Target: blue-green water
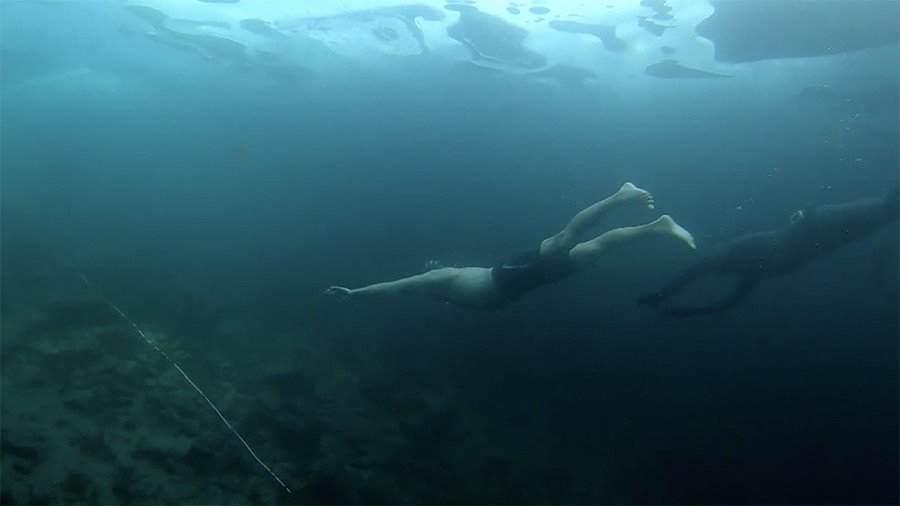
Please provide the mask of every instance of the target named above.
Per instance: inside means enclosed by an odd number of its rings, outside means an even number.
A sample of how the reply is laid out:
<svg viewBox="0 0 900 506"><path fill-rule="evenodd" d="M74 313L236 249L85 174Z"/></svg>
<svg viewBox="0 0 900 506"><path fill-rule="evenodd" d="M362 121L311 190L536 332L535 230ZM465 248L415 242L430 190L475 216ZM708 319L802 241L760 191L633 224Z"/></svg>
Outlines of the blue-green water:
<svg viewBox="0 0 900 506"><path fill-rule="evenodd" d="M417 55L346 56L318 48L315 64L275 68L158 43L119 3L4 2L0 7L2 227L0 231L2 410L2 503L896 503L898 499L898 350L900 286L897 223L787 276L768 280L734 311L702 318L670 321L636 306L634 298L658 287L709 247L751 231L782 227L795 209L882 195L898 180L897 35L850 24L842 33L823 21L818 36L848 47L813 49L783 38L719 41L722 78L661 77L610 66L584 83L546 80L529 75L534 57L485 72L436 50ZM584 208L630 180L654 193L657 208L618 211L601 229L643 223L665 211L694 233L699 253L665 241L649 241L617 251L577 277L543 288L498 311L477 312L413 297L339 303L321 294L330 285L358 286L420 273L431 259L449 266L490 266L512 251L534 247ZM114 303L185 370L293 493L287 494L253 458L184 378L108 305ZM490 53L487 40L479 50L456 43L462 56ZM624 24L615 31L633 48ZM498 28L463 8L472 21Z"/></svg>

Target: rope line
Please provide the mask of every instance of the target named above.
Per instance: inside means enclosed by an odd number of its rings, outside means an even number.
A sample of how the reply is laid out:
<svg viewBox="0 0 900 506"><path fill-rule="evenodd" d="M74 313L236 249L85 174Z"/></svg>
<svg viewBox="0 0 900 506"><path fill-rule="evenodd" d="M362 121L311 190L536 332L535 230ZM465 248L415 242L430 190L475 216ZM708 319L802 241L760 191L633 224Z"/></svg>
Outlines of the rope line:
<svg viewBox="0 0 900 506"><path fill-rule="evenodd" d="M200 394L209 406L246 449L259 465L267 471L275 481L289 493L293 492L256 453L207 395L195 383L188 375L169 355L147 336L137 324L113 302L99 294L84 274L76 268L72 267L90 291L94 293L105 303L120 315L137 333L145 342L153 348L173 366L196 392Z"/></svg>

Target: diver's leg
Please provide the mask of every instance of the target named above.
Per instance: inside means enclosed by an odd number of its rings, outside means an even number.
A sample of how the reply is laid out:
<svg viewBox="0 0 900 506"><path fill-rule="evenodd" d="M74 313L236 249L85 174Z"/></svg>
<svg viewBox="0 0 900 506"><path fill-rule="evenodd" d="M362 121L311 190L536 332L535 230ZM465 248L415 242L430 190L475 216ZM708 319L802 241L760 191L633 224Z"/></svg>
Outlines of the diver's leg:
<svg viewBox="0 0 900 506"><path fill-rule="evenodd" d="M745 299L756 285L759 279L746 277L741 279L738 285L730 295L719 302L711 304L687 307L667 308L663 309L661 313L666 316L677 317L682 317L703 315L719 313L732 309Z"/></svg>
<svg viewBox="0 0 900 506"><path fill-rule="evenodd" d="M637 187L630 182L626 182L616 193L584 209L574 216L563 230L551 237L544 240L541 245L541 256L548 256L570 250L576 245L580 237L607 212L618 205L630 202L640 202L652 209L654 204L652 195L647 191Z"/></svg>
<svg viewBox="0 0 900 506"><path fill-rule="evenodd" d="M611 230L591 240L575 245L569 252L569 258L575 268L579 269L595 261L603 255L612 250L641 238L661 235L676 238L692 248L696 248L693 238L689 232L680 226L668 215L663 215L655 221L642 225Z"/></svg>

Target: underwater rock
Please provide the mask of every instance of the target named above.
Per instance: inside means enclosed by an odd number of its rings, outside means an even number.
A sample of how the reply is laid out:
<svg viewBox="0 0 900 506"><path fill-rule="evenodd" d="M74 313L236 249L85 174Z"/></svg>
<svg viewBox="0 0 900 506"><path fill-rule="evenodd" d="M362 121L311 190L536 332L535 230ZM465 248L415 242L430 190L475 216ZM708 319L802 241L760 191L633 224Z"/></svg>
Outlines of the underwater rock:
<svg viewBox="0 0 900 506"><path fill-rule="evenodd" d="M0 453L2 453L4 457L15 457L23 460L32 465L37 464L40 460L40 454L37 449L27 445L15 443L4 437L0 439Z"/></svg>
<svg viewBox="0 0 900 506"><path fill-rule="evenodd" d="M38 335L49 334L56 334L68 331L90 329L96 327L106 326L116 322L116 316L105 303L76 301L56 304L45 309L43 318L29 326L23 331L23 335L32 338Z"/></svg>

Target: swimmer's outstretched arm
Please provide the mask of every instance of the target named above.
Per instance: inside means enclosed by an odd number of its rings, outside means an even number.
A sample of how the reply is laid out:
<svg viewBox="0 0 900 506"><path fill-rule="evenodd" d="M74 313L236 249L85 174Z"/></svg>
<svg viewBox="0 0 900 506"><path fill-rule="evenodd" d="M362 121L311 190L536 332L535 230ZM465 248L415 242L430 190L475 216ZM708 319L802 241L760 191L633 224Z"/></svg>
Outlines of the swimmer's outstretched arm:
<svg viewBox="0 0 900 506"><path fill-rule="evenodd" d="M324 291L324 294L341 299L389 295L396 295L408 293L423 292L427 292L430 285L437 281L436 270L424 273L397 280L377 283L353 289L340 286L331 286Z"/></svg>
<svg viewBox="0 0 900 506"><path fill-rule="evenodd" d="M436 300L461 306L479 309L491 309L497 307L502 301L492 279L492 269L480 267L445 267L393 281L378 283L354 289L338 286L332 286L323 291L327 295L340 299L355 298L362 298L408 294L423 295Z"/></svg>
<svg viewBox="0 0 900 506"><path fill-rule="evenodd" d="M323 291L327 295L342 299L376 296L388 296L406 294L422 294L439 300L450 301L465 305L476 305L487 295L491 295L493 287L491 276L491 269L478 267L445 267L408 277L392 281L378 283L354 289L338 286L332 286Z"/></svg>

